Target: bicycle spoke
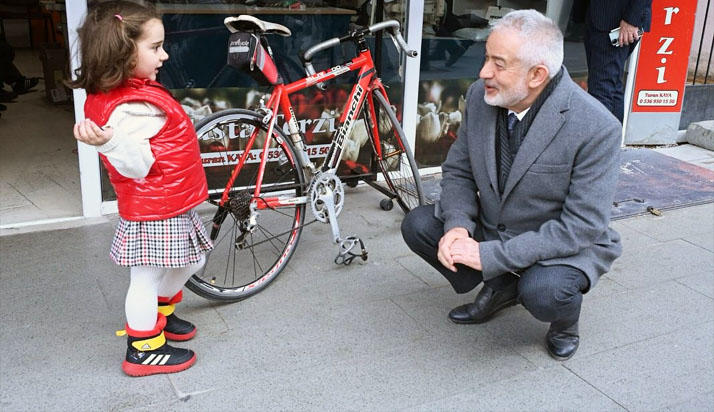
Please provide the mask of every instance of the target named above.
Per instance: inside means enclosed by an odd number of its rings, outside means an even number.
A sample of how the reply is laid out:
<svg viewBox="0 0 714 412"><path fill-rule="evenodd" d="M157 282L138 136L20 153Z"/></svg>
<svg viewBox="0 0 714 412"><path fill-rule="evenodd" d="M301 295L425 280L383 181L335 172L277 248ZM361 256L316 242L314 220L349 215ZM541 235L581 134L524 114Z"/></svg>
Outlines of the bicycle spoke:
<svg viewBox="0 0 714 412"><path fill-rule="evenodd" d="M258 228L263 234L266 238L266 240L270 242L274 249L278 252L280 252L280 248L276 246L272 239L278 239L278 236L274 236L266 229L261 226L258 226ZM269 235L271 236L267 236L266 233Z"/></svg>
<svg viewBox="0 0 714 412"><path fill-rule="evenodd" d="M387 100L379 91L374 91L373 98L375 111L373 120L371 115L365 114L373 122L377 121L377 129L379 133L378 140L373 135L373 130L367 130L375 148L378 143L382 154L377 164L385 179L386 186L394 195L400 207L406 212L423 203L423 195L417 167L403 133L394 113Z"/></svg>
<svg viewBox="0 0 714 412"><path fill-rule="evenodd" d="M263 270L259 260L256 257L254 247L249 247L250 251L253 258L254 273L256 276L255 275L256 280L257 278L258 273L263 273ZM256 271L256 264L260 270L260 272ZM253 236L252 233L250 237L252 241Z"/></svg>
<svg viewBox="0 0 714 412"><path fill-rule="evenodd" d="M224 161L222 166L207 166L207 174L211 174L213 183L211 187L213 200L209 201L213 213L207 213L206 219L202 219L210 233L215 220L221 226L214 240L215 249L209 254L202 274L192 277L187 285L192 290L205 297L223 300L239 300L258 292L278 276L295 248L303 226L305 204L295 204L290 206L268 207L264 199L256 198L260 210L254 211L248 208L256 188L261 162L246 161L228 191L228 200L221 209L227 214L221 223L216 215L217 199L224 192L233 167ZM271 144L270 152L260 184L260 192L266 198L297 198L302 196L305 185L302 169L294 163L297 158L289 141L278 128L274 134L281 136L280 143ZM234 122L234 130L243 130L244 124L259 128L260 137L266 134L265 127L254 113L237 109L217 113L204 119L196 125L198 137L211 135L211 130L225 128L215 136L226 136L225 130ZM228 143L220 156L224 159L230 159L229 154L245 151L245 140L235 139ZM252 233L245 232L241 227L249 222L256 223ZM262 148L263 142L257 139L253 149ZM287 163L278 166L278 159L288 159Z"/></svg>

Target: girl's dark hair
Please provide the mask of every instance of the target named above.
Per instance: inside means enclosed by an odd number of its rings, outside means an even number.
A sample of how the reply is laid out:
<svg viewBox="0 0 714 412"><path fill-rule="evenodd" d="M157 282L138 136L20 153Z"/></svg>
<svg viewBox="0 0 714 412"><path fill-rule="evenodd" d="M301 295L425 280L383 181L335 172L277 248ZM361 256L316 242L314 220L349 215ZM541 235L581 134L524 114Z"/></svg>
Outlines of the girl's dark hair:
<svg viewBox="0 0 714 412"><path fill-rule="evenodd" d="M88 94L105 93L120 85L129 79L136 63L135 58L137 48L136 43L142 34L142 26L150 20L162 18L155 10L127 1L99 2L90 8L84 21L78 31L80 46L81 66L75 70L76 80L69 82L71 88L85 88Z"/></svg>

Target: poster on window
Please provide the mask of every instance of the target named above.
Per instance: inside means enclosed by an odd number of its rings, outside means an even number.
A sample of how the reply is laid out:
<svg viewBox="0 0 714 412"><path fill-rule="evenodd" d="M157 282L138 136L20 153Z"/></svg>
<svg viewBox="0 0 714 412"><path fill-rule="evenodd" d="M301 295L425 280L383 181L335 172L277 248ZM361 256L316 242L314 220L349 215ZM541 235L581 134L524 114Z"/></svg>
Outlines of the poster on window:
<svg viewBox="0 0 714 412"><path fill-rule="evenodd" d="M446 158L449 148L456 139L463 115L465 103L465 95L468 88L473 82L475 78L466 78L464 79L445 79L421 81L419 93L415 149L415 159L420 167L440 166Z"/></svg>
<svg viewBox="0 0 714 412"><path fill-rule="evenodd" d="M220 123L210 122L215 113L223 114L230 113L230 109L255 109L261 106L261 100L266 103L269 97L265 88L235 88L195 89L171 90L193 122L197 133L203 163L209 183L209 189L217 190L223 188L244 151L256 126L239 120L240 115L234 119L227 117ZM340 126L339 120L349 95L350 86L336 85L324 91L314 88L293 94L290 98L300 130L307 147L307 154L316 165L320 165L326 155L333 136ZM337 172L343 178L373 173L372 150L364 119L360 117L355 120L351 135L345 139L342 160ZM265 145L265 132L259 132L255 142L249 149L244 168L240 175L242 179L254 179L260 164L260 155ZM268 165L265 170L264 181L268 183L282 173L280 163L286 161L283 151L274 139L269 145L267 153ZM278 114L276 127L282 130L284 138L290 135L283 114ZM250 185L249 180L234 183L239 186Z"/></svg>

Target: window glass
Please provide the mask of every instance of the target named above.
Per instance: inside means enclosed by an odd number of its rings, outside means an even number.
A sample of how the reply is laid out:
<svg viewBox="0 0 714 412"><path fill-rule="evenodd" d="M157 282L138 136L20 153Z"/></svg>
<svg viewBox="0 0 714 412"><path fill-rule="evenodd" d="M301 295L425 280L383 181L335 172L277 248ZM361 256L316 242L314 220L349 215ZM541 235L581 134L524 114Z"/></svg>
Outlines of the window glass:
<svg viewBox="0 0 714 412"><path fill-rule="evenodd" d="M364 26L388 19L399 20L403 27L407 0L290 0L198 1L175 0L150 2L161 13L166 35L165 48L170 57L160 71L158 80L174 94L195 124L211 114L228 109L255 109L269 90L258 71L238 70L226 63L230 32L223 23L228 16L249 15L267 22L279 24L290 30L291 36L270 35L266 36L275 66L286 84L306 77L301 59L302 53L318 42L346 35L352 25ZM326 146L339 125L338 118L356 78L355 74L348 74L331 81L325 91L312 87L291 95L291 101L308 144ZM403 83L400 57L390 38L386 35L367 38L382 81L387 85L389 97L400 117L402 103ZM345 63L357 55L354 44L346 43L316 54L311 61L318 72ZM199 141L205 156L218 142ZM103 184L104 200L115 198L109 184ZM234 142L225 142L225 147L233 146Z"/></svg>
<svg viewBox="0 0 714 412"><path fill-rule="evenodd" d="M582 40L585 2L568 0L424 0L422 50L420 65L420 86L418 98L418 121L415 146L415 158L421 167L438 166L445 160L448 150L455 139L463 115L465 95L470 84L477 79L484 58L485 44L489 31L489 24L512 10L523 9L536 9L554 20L565 34L565 65L574 79L582 84L587 71Z"/></svg>

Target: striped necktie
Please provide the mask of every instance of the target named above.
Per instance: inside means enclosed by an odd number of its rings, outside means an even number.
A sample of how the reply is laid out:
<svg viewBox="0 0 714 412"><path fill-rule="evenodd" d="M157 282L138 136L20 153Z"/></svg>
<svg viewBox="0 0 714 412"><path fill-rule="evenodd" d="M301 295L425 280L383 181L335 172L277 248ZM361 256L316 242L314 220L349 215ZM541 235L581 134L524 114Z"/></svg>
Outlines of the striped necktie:
<svg viewBox="0 0 714 412"><path fill-rule="evenodd" d="M513 139L513 132L515 127L518 122L518 119L515 113L510 113L507 118L507 132L508 136L502 136L500 140L500 164L499 187L501 194L504 190L506 181L511 168L513 159L512 150L514 144Z"/></svg>
<svg viewBox="0 0 714 412"><path fill-rule="evenodd" d="M519 120L515 113L511 113L508 115L507 126L509 138L512 136L513 132L514 129Z"/></svg>

